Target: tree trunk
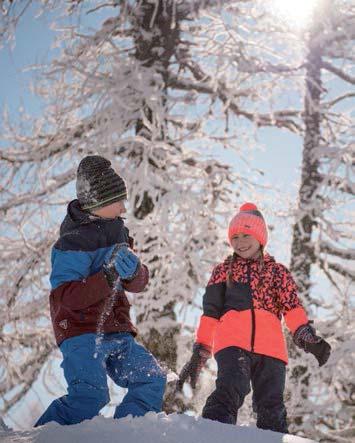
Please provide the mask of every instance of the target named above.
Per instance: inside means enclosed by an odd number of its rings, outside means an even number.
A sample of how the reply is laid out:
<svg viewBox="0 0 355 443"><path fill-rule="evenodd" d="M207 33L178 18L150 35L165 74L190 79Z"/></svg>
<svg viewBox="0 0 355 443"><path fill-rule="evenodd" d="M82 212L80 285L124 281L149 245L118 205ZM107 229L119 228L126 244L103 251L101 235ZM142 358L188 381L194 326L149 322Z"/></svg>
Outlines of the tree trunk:
<svg viewBox="0 0 355 443"><path fill-rule="evenodd" d="M179 13L177 3L173 0L161 0L157 2L139 1L134 21L135 58L142 62L142 66L155 69L161 76L163 80L163 92L167 93L169 77L169 67L172 56L176 53L180 39L179 21L182 17ZM174 309L175 303L171 302L163 306L162 310L156 312L152 310L148 315L152 324L157 324L162 317L170 319L170 326L162 331L154 327L150 327L149 331L144 333L141 339L144 344L167 370L177 371L177 341L180 331L180 326L177 321ZM186 409L183 400L175 397L174 386L170 384L166 391L164 406L165 412L170 413L176 411L180 412ZM154 209L154 203L150 195L145 193L140 204L135 206L134 211L135 217L142 220L148 216ZM136 134L151 140L152 136L151 131L144 125L143 120L138 120L136 124ZM148 122L153 122L154 116L152 110L146 105L143 111ZM160 140L166 139L167 135L165 130L166 126L162 125L160 133ZM153 270L150 277L154 280L154 270L157 266L157 256L151 264ZM137 317L138 325L143 319L143 315ZM154 169L156 166L154 161L150 159L150 164ZM139 156L134 161L140 161ZM159 193L165 193L162 188ZM146 244L149 249L149 240ZM144 315L145 322L148 316Z"/></svg>
<svg viewBox="0 0 355 443"><path fill-rule="evenodd" d="M316 221L317 211L317 203L320 198L318 191L319 184L321 180L319 172L318 150L320 138L320 98L322 90L321 71L321 64L322 60L321 49L318 45L312 43L313 38L318 34L315 30L310 36L309 52L307 57L306 68L306 83L304 105L304 119L305 133L304 137L301 182L299 192L299 204L297 214L297 220L294 226L291 253L291 262L290 269L293 274L299 289L300 298L304 301L310 301L309 295L311 284L310 280L311 272L311 266L315 261L314 248L312 242L312 232L317 223Z"/></svg>
<svg viewBox="0 0 355 443"><path fill-rule="evenodd" d="M294 277L298 287L300 299L305 303L305 308L309 311L311 304L310 292L311 288L311 268L315 260L315 253L312 241L312 235L314 228L317 224L317 206L320 201L319 186L321 180L319 172L319 144L321 136L321 126L320 101L322 90L321 68L322 58L322 48L317 42L322 25L318 20L313 26L309 36L308 51L306 62L304 107L303 119L305 131L304 136L301 180L298 197L298 205L292 240L290 269ZM301 364L294 367L290 379L291 384L301 384L301 398L307 398L309 387L309 379L307 375L308 367ZM290 353L292 357L300 357L300 351L294 347L293 342L289 340ZM303 416L294 417L294 424L299 428L303 422ZM313 17L318 17L316 12Z"/></svg>

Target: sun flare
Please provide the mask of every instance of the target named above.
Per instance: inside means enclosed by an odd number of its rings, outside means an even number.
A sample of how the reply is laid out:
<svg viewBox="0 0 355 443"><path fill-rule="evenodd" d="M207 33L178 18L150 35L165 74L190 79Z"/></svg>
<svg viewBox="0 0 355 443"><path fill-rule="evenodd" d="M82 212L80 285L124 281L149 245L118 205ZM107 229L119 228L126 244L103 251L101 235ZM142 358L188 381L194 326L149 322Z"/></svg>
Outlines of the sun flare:
<svg viewBox="0 0 355 443"><path fill-rule="evenodd" d="M287 21L298 28L302 28L307 26L311 19L315 7L319 0L271 0L271 7L275 15L279 16L282 20Z"/></svg>

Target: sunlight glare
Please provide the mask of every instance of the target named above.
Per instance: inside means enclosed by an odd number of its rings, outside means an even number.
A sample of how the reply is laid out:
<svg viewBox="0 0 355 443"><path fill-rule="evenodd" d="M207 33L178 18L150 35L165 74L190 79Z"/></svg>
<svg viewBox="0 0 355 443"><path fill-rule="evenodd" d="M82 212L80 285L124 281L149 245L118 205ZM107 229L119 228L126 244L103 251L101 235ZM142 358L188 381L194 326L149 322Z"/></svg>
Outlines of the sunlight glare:
<svg viewBox="0 0 355 443"><path fill-rule="evenodd" d="M279 16L283 21L287 21L292 24L299 28L306 27L310 21L312 17L312 13L315 7L319 0L272 0L271 2L273 11L275 15Z"/></svg>

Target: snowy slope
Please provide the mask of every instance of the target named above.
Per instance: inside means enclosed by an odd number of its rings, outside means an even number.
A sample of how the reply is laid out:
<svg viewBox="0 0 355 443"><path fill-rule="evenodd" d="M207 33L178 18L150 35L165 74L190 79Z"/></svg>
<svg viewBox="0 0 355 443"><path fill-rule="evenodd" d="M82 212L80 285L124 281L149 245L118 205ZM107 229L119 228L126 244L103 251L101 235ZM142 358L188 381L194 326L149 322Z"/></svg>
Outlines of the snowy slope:
<svg viewBox="0 0 355 443"><path fill-rule="evenodd" d="M134 418L130 416L119 420L110 419L100 416L77 425L69 426L62 426L52 423L37 429L18 432L0 431L0 443L6 443L107 443L214 443L310 443L314 440L304 439L299 437L260 430L254 427L224 425L220 423L184 415L173 414L168 416L164 414L149 413L144 417Z"/></svg>

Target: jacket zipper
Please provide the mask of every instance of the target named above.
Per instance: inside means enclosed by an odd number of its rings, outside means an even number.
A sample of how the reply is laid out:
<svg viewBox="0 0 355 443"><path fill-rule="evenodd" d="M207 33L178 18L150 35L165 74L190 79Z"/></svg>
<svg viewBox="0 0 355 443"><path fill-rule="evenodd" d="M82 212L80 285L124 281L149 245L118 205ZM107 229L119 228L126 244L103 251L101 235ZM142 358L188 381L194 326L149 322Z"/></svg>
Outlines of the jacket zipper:
<svg viewBox="0 0 355 443"><path fill-rule="evenodd" d="M250 264L248 264L247 272L248 282L250 290L251 296L251 318L252 322L251 339L251 352L254 352L255 336L256 323L255 320L255 314L253 302L253 297L251 285L251 275Z"/></svg>

